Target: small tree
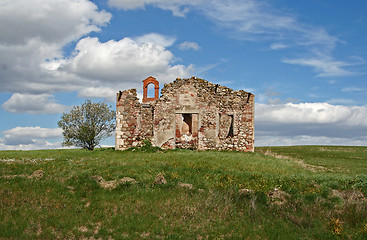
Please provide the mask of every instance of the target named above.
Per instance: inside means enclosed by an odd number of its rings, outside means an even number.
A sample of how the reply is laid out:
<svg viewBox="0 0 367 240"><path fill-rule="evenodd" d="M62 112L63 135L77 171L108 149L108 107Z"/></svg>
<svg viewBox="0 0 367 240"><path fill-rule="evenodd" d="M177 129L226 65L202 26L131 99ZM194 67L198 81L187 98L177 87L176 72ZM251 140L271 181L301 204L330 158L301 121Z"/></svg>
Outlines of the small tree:
<svg viewBox="0 0 367 240"><path fill-rule="evenodd" d="M72 145L84 148L93 151L95 146L99 145L100 141L105 138L111 136L115 128L115 112L108 107L105 103L94 103L90 100L86 100L81 106L74 106L69 113L63 113L61 119L58 123L58 126L63 129L63 133L64 139L63 145L70 146Z"/></svg>

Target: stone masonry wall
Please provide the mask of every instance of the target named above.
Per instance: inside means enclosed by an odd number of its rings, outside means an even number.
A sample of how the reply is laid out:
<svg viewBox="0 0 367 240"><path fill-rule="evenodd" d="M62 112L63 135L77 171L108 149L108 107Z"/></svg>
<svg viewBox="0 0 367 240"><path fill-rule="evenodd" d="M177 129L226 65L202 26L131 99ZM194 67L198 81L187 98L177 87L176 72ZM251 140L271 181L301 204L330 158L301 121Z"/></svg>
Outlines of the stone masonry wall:
<svg viewBox="0 0 367 240"><path fill-rule="evenodd" d="M142 140L147 139L152 141L153 133L153 107L149 104L142 104L140 103L135 89L131 89L120 92L117 94L116 115L116 144L115 148L119 150L123 150L132 147L137 146L141 144Z"/></svg>
<svg viewBox="0 0 367 240"><path fill-rule="evenodd" d="M171 149L178 147L183 148L189 148L201 150L214 149L225 150L254 151L254 95L244 91L236 91L220 85L211 83L205 80L193 77L189 79L177 79L173 82L165 85L161 92L161 97L157 100L148 104L140 104L136 96L136 90L129 90L118 93L116 127L116 149L123 149L140 144L142 139L150 139L154 145L164 148Z"/></svg>

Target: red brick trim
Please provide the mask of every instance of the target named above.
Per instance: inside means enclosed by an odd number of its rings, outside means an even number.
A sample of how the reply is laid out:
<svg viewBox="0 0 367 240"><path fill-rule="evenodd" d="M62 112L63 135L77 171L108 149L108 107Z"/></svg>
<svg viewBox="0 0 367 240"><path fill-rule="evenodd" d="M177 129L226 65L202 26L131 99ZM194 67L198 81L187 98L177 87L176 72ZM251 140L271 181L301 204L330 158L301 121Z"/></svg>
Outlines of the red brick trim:
<svg viewBox="0 0 367 240"><path fill-rule="evenodd" d="M151 76L143 80L143 98L142 102L145 103L152 101L154 101L158 99L159 97L159 82L153 77ZM149 98L147 97L148 91L148 85L153 83L155 91L154 98Z"/></svg>

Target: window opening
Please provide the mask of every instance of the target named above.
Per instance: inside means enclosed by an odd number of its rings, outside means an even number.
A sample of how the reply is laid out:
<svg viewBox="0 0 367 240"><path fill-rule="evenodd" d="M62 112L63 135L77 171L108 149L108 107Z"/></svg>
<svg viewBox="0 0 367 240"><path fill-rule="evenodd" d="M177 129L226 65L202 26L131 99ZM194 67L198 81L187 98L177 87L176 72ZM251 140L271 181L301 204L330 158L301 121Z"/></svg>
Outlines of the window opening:
<svg viewBox="0 0 367 240"><path fill-rule="evenodd" d="M156 79L152 77L149 77L143 81L143 98L142 102L145 103L146 103L157 100L159 97L159 83ZM149 98L148 95L148 87L149 89ZM154 86L149 86L149 85L153 85Z"/></svg>
<svg viewBox="0 0 367 240"><path fill-rule="evenodd" d="M155 85L152 83L151 83L147 85L147 98L155 98Z"/></svg>
<svg viewBox="0 0 367 240"><path fill-rule="evenodd" d="M229 137L233 137L234 136L233 127L233 122L234 118L233 115L228 115L230 118L230 125L228 133L227 138Z"/></svg>
<svg viewBox="0 0 367 240"><path fill-rule="evenodd" d="M234 115L232 114L219 114L219 129L218 136L221 138L227 138L234 137Z"/></svg>

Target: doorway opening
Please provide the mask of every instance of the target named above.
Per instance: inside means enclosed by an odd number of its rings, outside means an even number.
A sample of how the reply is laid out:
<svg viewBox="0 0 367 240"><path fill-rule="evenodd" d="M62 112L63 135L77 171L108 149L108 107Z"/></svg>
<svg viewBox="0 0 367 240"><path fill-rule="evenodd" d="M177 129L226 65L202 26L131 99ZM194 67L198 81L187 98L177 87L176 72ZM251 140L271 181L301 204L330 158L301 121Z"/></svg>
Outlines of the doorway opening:
<svg viewBox="0 0 367 240"><path fill-rule="evenodd" d="M192 114L182 114L183 121L182 124L182 128L181 133L184 134L192 134Z"/></svg>
<svg viewBox="0 0 367 240"><path fill-rule="evenodd" d="M197 113L177 113L176 116L176 138L175 142L176 144L176 148L197 149L198 143L198 130L199 118Z"/></svg>

